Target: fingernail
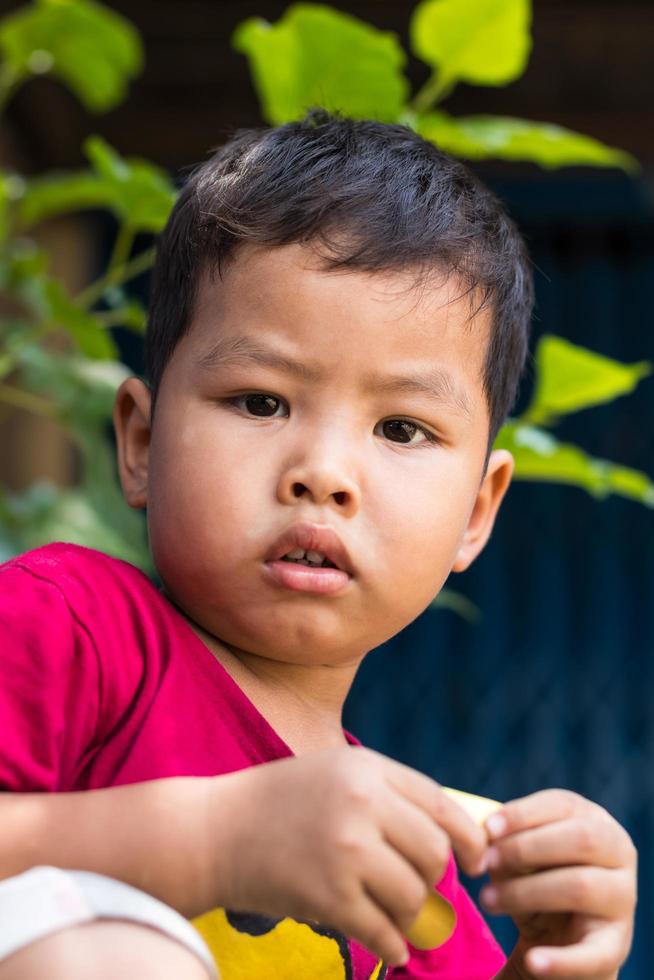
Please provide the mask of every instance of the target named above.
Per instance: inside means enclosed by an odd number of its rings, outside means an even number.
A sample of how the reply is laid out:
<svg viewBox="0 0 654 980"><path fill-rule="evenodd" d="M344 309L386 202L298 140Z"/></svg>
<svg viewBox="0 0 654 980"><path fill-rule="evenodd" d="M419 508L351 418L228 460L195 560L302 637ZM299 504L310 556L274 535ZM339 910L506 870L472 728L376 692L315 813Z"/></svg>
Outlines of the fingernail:
<svg viewBox="0 0 654 980"><path fill-rule="evenodd" d="M496 888L492 886L487 886L480 892L480 900L485 906L492 907L496 905L498 901L498 892Z"/></svg>
<svg viewBox="0 0 654 980"><path fill-rule="evenodd" d="M473 873L475 875L481 875L485 873L488 867L488 862L487 855L485 852L477 865Z"/></svg>
<svg viewBox="0 0 654 980"><path fill-rule="evenodd" d="M551 965L551 959L546 953L539 951L532 951L529 955L529 968L537 972L545 972Z"/></svg>
<svg viewBox="0 0 654 980"><path fill-rule="evenodd" d="M485 822L485 826L491 838L496 838L502 836L506 831L508 825L506 818L501 814L497 813L490 816Z"/></svg>
<svg viewBox="0 0 654 980"><path fill-rule="evenodd" d="M499 850L494 847L487 848L486 857L487 868L495 869L499 867L501 863L501 856Z"/></svg>

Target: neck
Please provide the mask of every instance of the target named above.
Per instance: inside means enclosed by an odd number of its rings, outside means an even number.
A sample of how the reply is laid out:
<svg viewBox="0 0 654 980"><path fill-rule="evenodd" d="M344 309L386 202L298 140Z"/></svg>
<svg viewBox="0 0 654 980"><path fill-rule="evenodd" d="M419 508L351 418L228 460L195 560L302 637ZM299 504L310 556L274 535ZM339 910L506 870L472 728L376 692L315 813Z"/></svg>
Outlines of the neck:
<svg viewBox="0 0 654 980"><path fill-rule="evenodd" d="M319 664L298 664L264 658L222 642L186 616L191 627L276 732L296 755L347 745L342 726L342 710L360 662L339 665Z"/></svg>

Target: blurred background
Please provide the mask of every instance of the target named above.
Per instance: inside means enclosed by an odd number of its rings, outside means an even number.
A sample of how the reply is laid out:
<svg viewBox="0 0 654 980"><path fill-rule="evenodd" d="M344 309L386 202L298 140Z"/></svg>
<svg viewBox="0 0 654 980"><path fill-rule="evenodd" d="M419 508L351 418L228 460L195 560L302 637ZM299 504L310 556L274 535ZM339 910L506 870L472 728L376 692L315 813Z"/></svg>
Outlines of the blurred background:
<svg viewBox="0 0 654 980"><path fill-rule="evenodd" d="M626 826L640 849L640 901L634 950L621 975L626 980L654 976L654 634L654 524L652 508L616 495L600 501L577 487L519 481L513 485L488 548L470 571L447 584L470 602L455 609L431 608L401 634L368 656L347 704L345 724L368 745L431 774L443 783L501 800L549 786L566 786L602 803ZM532 163L484 160L471 165L503 199L525 236L536 267L537 305L533 339L552 333L621 362L654 360L654 67L654 6L650 0L534 0L533 49L523 76L502 88L458 84L446 103L453 116L487 112L557 123L629 152L641 163L640 173L576 166L547 171ZM229 44L235 27L250 15L277 22L288 5L270 0L155 0L124 0L108 5L136 25L144 45L145 63L123 103L101 115L92 114L64 84L45 73L20 89L7 106L0 132L0 165L28 176L86 166L81 146L89 133L101 134L121 155L145 157L176 179L238 128L264 122L246 58ZM39 480L70 488L79 482L83 465L80 450L58 420L0 399L0 485L16 497ZM582 445L588 453L654 475L654 381L645 379L632 394L564 418L556 429L557 439ZM107 211L89 209L41 222L33 235L49 255L52 271L75 294L102 273L113 251L117 222ZM335 6L380 29L395 31L409 52L409 5L401 0L344 0ZM138 374L144 369L140 331L119 326L110 329L123 363ZM430 75L426 65L410 54L405 71L415 92ZM128 296L147 302L148 273L132 279ZM491 919L493 931L508 949L513 935L509 921ZM519 410L532 398L533 370L524 385ZM141 231L132 244L136 253L152 241ZM54 333L53 345L66 350L70 337ZM60 539L50 523L40 538ZM0 2L0 17L20 5Z"/></svg>

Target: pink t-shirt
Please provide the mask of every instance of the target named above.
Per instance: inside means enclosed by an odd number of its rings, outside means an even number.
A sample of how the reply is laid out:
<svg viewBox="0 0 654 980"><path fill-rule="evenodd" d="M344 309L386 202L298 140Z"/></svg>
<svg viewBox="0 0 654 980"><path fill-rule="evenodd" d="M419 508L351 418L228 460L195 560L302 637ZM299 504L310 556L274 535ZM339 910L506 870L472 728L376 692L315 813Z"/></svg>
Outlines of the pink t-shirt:
<svg viewBox="0 0 654 980"><path fill-rule="evenodd" d="M185 618L140 570L124 561L78 545L57 542L29 552L0 565L0 790L57 792L116 786L170 776L215 776L293 754L189 626ZM490 980L506 960L486 924L459 881L453 859L437 889L455 906L458 924L452 937L436 951L413 951L407 967L388 970L364 948L331 930L310 924L216 910L196 923L209 942L218 941L226 959L214 948L224 979L229 980L231 956L253 962L251 976L316 976L347 980L440 978L450 980Z"/></svg>

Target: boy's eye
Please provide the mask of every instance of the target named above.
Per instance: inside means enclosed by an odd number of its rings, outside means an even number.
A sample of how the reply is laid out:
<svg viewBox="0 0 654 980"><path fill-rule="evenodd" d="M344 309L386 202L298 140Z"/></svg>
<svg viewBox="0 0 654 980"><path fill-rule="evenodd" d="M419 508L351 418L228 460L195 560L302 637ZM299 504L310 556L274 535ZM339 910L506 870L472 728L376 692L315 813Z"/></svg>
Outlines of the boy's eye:
<svg viewBox="0 0 654 980"><path fill-rule="evenodd" d="M410 445L420 445L426 443L438 443L437 437L421 426L406 419L387 419L380 424L385 438L397 444ZM238 408L245 411L252 416L262 418L270 418L277 417L277 411L285 405L282 399L267 393L255 392L230 397L227 401Z"/></svg>
<svg viewBox="0 0 654 980"><path fill-rule="evenodd" d="M261 393L251 393L253 394L240 395L233 399L234 404L243 403L250 414L260 417L272 417L275 413L278 406L281 405L281 400L272 395Z"/></svg>
<svg viewBox="0 0 654 980"><path fill-rule="evenodd" d="M381 423L385 435L391 441L403 444L416 444L428 441L436 441L436 438L429 432L416 424L404 419L391 419ZM417 433L421 437L417 439L413 438Z"/></svg>

